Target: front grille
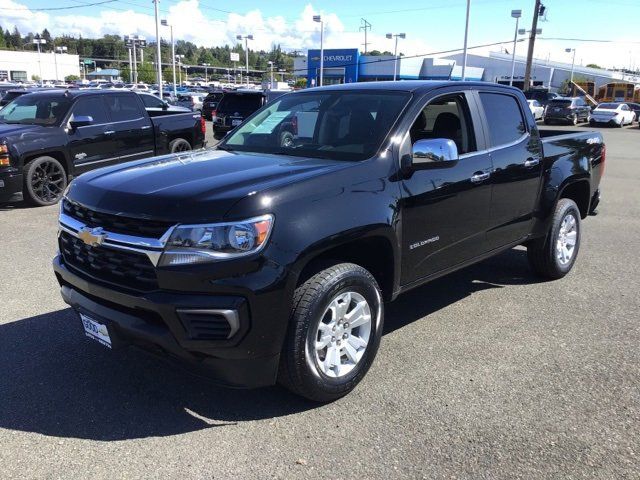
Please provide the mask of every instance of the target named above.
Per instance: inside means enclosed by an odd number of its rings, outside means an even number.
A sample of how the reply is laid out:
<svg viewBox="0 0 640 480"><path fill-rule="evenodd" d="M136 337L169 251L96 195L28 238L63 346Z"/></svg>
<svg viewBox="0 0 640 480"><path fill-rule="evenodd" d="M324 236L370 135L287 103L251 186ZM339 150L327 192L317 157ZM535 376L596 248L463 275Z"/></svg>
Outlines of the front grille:
<svg viewBox="0 0 640 480"><path fill-rule="evenodd" d="M81 240L63 231L59 238L59 248L66 265L82 274L88 275L102 281L141 291L150 291L158 288L157 278L155 268L146 255L142 254L104 247L92 247L86 244Z"/></svg>
<svg viewBox="0 0 640 480"><path fill-rule="evenodd" d="M101 227L105 230L110 232L136 236L156 238L161 238L174 223L126 217L98 212L87 208L77 203L65 199L63 203L63 212L68 215L80 221L90 227Z"/></svg>
<svg viewBox="0 0 640 480"><path fill-rule="evenodd" d="M189 335L190 339L195 340L224 340L228 339L232 331L231 325L225 316L219 313L200 310L186 310L178 310L178 314L183 324Z"/></svg>

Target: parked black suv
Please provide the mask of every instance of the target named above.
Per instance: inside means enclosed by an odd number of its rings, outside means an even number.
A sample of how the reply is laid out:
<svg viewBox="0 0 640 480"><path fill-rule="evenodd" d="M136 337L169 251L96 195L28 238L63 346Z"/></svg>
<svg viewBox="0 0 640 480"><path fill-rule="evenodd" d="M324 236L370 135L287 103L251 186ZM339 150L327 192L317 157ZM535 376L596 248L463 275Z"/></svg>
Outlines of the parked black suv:
<svg viewBox="0 0 640 480"><path fill-rule="evenodd" d="M532 269L550 280L568 274L577 258L583 219L597 207L606 149L598 132L539 131L521 90L484 82L432 82L408 81L360 83L310 89L286 95L263 107L223 140L217 149L193 153L186 158L165 156L90 172L72 182L60 211L59 254L52 263L65 301L77 311L88 336L111 348L131 344L192 363L226 385L256 387L280 383L308 398L325 402L347 394L364 377L376 354L383 329L385 301L443 275L518 245L526 245Z"/></svg>
<svg viewBox="0 0 640 480"><path fill-rule="evenodd" d="M218 104L222 98L225 93L224 91L216 91L208 94L204 99L202 109L202 116L207 120L215 120Z"/></svg>
<svg viewBox="0 0 640 480"><path fill-rule="evenodd" d="M544 119L544 123L547 125L554 123L566 123L576 125L580 122L589 122L591 115L591 107L586 103L582 97L562 97L551 100L545 108Z"/></svg>

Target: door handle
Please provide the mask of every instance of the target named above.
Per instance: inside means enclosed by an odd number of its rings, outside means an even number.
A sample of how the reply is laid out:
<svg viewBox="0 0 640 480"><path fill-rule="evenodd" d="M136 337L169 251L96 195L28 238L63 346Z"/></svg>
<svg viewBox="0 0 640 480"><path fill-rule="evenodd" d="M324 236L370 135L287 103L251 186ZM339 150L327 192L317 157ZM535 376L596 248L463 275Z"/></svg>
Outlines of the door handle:
<svg viewBox="0 0 640 480"><path fill-rule="evenodd" d="M525 168L530 168L535 166L539 164L540 162L541 161L537 158L528 158L523 164Z"/></svg>
<svg viewBox="0 0 640 480"><path fill-rule="evenodd" d="M149 129L152 127L150 126L142 126L141 129L144 130Z"/></svg>
<svg viewBox="0 0 640 480"><path fill-rule="evenodd" d="M485 172L481 173L477 173L475 174L470 178L471 182L475 183L479 183L483 181L488 179L490 177L490 173L488 172Z"/></svg>
<svg viewBox="0 0 640 480"><path fill-rule="evenodd" d="M104 134L107 135L111 135L115 133L116 132L112 130L111 130L104 131Z"/></svg>

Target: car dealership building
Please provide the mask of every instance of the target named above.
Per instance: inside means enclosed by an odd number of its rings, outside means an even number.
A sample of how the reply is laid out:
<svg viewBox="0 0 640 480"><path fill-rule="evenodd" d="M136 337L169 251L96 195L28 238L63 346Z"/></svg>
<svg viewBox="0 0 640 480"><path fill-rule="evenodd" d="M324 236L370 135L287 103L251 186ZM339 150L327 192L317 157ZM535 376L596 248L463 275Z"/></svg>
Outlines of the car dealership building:
<svg viewBox="0 0 640 480"><path fill-rule="evenodd" d="M70 54L58 54L51 52L43 53L33 52L0 50L0 82L31 82L34 78L39 77L43 80L54 80L63 81L66 76L73 75L80 76L80 60L78 55Z"/></svg>
<svg viewBox="0 0 640 480"><path fill-rule="evenodd" d="M360 54L358 49L324 49L324 85L381 80L393 80L395 71L397 80L421 79L428 80L460 80L462 71L462 53L444 57L401 57L396 58L392 55L373 56ZM511 76L512 56L506 53L492 52L488 56L472 54L467 55L466 80L484 81L508 84ZM534 85L548 88L552 91L558 90L571 76L572 64L547 60L533 59L531 78ZM574 65L574 79L594 81L597 87L610 82L619 81L640 82L640 76L634 76L602 69L590 68ZM317 48L308 51L308 56L295 58L294 67L295 75L306 77L308 86L318 85L320 68L320 52ZM522 88L527 58L516 56L515 62L514 85Z"/></svg>

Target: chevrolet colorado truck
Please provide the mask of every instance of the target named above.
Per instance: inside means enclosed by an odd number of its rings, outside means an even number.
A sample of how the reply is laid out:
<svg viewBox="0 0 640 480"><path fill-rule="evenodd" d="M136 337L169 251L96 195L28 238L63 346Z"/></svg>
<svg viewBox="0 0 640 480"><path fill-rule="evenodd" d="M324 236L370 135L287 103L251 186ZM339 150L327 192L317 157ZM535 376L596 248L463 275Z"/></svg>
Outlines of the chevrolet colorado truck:
<svg viewBox="0 0 640 480"><path fill-rule="evenodd" d="M525 245L533 271L550 280L568 274L578 256L583 220L596 209L606 150L600 135L591 131L539 131L521 91L490 83L402 81L328 86L287 94L262 107L225 138L216 149L163 156L100 169L73 180L63 200L59 218L59 253L52 262L64 300L78 312L86 335L108 347L133 345L188 362L224 385L253 388L280 383L306 398L329 402L350 392L367 372L377 352L383 327L384 303L413 288L518 245Z"/></svg>
<svg viewBox="0 0 640 480"><path fill-rule="evenodd" d="M198 114L173 112L168 109L149 113L138 94L130 91L116 90L43 90L19 96L0 110L0 203L24 200L37 206L52 205L59 201L70 179L92 169L165 153L189 150L203 146L205 124Z"/></svg>

